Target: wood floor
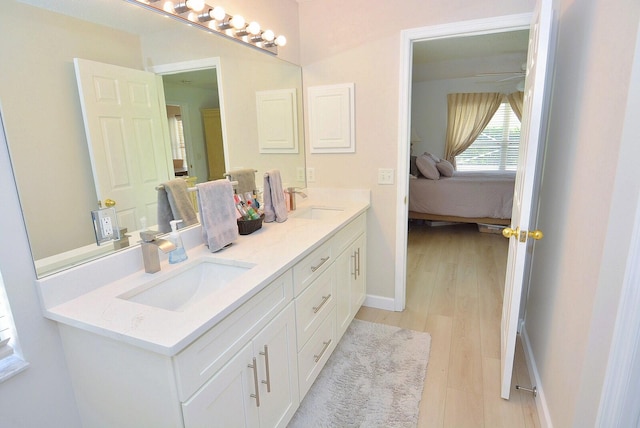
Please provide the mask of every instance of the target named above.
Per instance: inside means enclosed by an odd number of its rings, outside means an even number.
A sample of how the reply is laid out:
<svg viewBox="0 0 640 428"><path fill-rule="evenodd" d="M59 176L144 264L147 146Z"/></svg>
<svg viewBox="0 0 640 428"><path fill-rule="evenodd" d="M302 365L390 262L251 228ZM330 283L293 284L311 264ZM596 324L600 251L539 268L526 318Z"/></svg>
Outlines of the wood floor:
<svg viewBox="0 0 640 428"><path fill-rule="evenodd" d="M393 312L363 307L355 318L431 333L432 340L426 378L419 414L419 427L488 427L540 427L539 421L533 397L530 393L514 390L515 384L531 386L521 345L518 341L511 396L509 401L500 398L500 321L508 241L500 235L478 232L476 225L459 225L431 227L419 221L410 223L408 239L407 292L405 312Z"/></svg>

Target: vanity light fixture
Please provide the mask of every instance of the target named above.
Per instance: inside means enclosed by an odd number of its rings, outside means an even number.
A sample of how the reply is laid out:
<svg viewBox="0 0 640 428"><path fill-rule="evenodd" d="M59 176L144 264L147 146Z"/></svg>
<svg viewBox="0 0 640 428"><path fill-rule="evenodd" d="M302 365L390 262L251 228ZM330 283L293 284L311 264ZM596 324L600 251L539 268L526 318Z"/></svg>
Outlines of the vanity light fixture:
<svg viewBox="0 0 640 428"><path fill-rule="evenodd" d="M207 31L220 34L230 38L267 51L277 55L278 48L286 45L286 39L282 34L276 37L273 31L269 30L262 31L260 25L254 21L247 23L243 16L227 14L221 6L212 7L206 4L204 0L169 1L159 0L124 0L143 7Z"/></svg>

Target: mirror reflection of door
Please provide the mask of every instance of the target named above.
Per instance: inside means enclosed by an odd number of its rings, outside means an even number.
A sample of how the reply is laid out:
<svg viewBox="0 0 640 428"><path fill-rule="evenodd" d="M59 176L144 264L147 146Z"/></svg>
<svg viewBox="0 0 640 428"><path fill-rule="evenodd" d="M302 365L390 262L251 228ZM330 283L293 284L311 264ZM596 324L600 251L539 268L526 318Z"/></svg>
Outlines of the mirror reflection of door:
<svg viewBox="0 0 640 428"><path fill-rule="evenodd" d="M202 109L202 115L204 127L205 139L209 172L208 180L214 180L224 178L225 168L221 114L219 107L218 109Z"/></svg>
<svg viewBox="0 0 640 428"><path fill-rule="evenodd" d="M186 141L183 124L181 107L176 105L166 105L168 122L174 171L176 177L189 175L189 168L188 155L186 147Z"/></svg>

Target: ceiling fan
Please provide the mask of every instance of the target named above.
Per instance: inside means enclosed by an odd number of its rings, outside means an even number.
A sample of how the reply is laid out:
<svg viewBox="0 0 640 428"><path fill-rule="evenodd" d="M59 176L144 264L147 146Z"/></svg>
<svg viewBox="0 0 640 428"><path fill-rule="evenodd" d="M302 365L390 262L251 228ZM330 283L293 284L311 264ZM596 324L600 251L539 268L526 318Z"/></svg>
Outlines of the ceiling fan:
<svg viewBox="0 0 640 428"><path fill-rule="evenodd" d="M516 86L518 90L523 90L524 86L524 81L526 74L526 65L527 64L523 63L520 71L492 72L494 73L479 73L474 76L479 77L496 78L492 80L495 82L507 82L513 80L520 80Z"/></svg>

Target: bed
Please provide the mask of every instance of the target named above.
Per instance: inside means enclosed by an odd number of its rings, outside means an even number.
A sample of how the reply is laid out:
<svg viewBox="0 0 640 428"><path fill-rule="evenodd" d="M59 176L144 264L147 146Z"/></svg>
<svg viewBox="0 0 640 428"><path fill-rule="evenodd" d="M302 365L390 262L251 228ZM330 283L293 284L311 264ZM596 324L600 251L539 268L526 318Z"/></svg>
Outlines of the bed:
<svg viewBox="0 0 640 428"><path fill-rule="evenodd" d="M465 172L457 171L450 177L441 177L436 180L420 177L411 176L409 183L409 219L417 219L439 221L506 225L510 225L515 179L515 171L475 172Z"/></svg>

